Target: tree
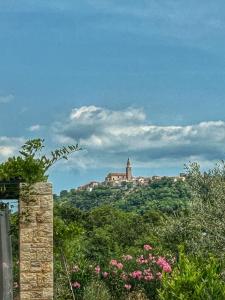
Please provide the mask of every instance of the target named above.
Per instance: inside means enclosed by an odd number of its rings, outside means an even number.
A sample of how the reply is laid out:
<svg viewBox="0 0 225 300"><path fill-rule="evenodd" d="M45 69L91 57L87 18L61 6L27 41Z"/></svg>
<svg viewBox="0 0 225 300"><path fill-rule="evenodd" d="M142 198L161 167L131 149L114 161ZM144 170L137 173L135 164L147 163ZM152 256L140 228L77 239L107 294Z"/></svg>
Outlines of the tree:
<svg viewBox="0 0 225 300"><path fill-rule="evenodd" d="M164 245L166 245L174 250L179 244L184 243L186 251L190 253L195 253L200 252L204 255L211 253L218 257L224 258L225 254L225 236L224 238L225 226L224 220L225 216L225 165L223 161L221 163L216 165L213 169L203 173L200 171L200 167L197 163L193 163L187 166L187 182L191 191L191 200L185 210L177 217L169 218L164 227L159 233L163 238Z"/></svg>

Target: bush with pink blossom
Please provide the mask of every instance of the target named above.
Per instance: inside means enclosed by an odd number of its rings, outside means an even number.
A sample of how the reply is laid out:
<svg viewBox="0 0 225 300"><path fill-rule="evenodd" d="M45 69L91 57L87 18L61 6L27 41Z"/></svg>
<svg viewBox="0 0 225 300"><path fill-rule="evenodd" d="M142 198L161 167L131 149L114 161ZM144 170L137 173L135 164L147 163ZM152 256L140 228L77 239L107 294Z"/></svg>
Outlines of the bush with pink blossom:
<svg viewBox="0 0 225 300"><path fill-rule="evenodd" d="M104 282L110 292L116 299L120 299L125 295L137 290L141 290L145 291L146 295L152 299L156 296L157 290L160 287L163 273L170 273L172 270L172 260L165 257L154 254L154 250L152 246L148 245L144 245L141 253L137 255L126 254L121 256L121 258L114 258L109 261L108 265L102 267L99 265L94 265L90 267L85 272L76 267L72 275L73 283L73 287L76 294L79 294L80 289L84 288L85 282L87 280L91 277ZM88 271L89 275L83 276Z"/></svg>

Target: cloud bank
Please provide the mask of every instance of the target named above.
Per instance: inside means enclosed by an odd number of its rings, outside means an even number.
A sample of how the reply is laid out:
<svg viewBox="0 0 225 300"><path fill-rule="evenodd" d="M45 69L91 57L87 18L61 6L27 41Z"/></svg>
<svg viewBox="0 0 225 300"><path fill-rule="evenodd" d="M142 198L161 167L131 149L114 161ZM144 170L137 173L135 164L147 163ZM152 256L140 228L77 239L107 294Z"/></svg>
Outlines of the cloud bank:
<svg viewBox="0 0 225 300"><path fill-rule="evenodd" d="M82 106L84 107L74 108L65 121L54 124L54 132L57 142L62 143L72 143L76 141L86 149L77 155L73 162L74 167L81 167L85 168L90 167L96 168L109 166L114 167L119 166L128 156L131 157L137 167L182 167L184 163L191 160L199 161L205 164L224 158L225 148L225 122L221 121L209 121L183 126L160 126L151 124L142 108L128 108L124 110L111 110L100 107L92 106Z"/></svg>

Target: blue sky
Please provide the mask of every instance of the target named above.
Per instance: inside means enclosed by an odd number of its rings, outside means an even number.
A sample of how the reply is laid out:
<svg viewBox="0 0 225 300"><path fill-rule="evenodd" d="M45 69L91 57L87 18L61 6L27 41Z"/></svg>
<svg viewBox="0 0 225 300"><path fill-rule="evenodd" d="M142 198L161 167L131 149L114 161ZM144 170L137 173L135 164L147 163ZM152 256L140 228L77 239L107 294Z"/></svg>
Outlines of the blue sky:
<svg viewBox="0 0 225 300"><path fill-rule="evenodd" d="M0 0L0 161L17 152L19 146L28 138L41 137L46 138L46 151L77 140L86 150L73 155L68 163L61 163L53 168L50 174L56 193L62 189L70 189L91 180L103 180L107 172L115 170L122 171L128 155L132 161L135 175L176 174L183 170L184 163L195 160L199 161L203 167L208 167L214 162L224 158L225 144L225 1L141 0L81 0L72 1L44 0Z"/></svg>

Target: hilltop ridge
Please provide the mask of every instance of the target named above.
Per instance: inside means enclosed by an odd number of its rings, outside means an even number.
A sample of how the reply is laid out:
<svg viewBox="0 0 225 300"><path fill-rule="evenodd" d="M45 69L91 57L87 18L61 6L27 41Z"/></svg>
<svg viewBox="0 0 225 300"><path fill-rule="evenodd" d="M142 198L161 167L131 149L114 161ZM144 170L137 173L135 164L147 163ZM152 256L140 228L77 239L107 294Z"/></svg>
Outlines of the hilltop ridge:
<svg viewBox="0 0 225 300"><path fill-rule="evenodd" d="M55 197L55 201L67 201L77 208L86 211L102 205L110 205L125 211L133 211L142 212L150 209L159 210L170 213L175 211L185 206L190 197L190 193L185 181L179 180L175 181L173 177L161 177L156 180L150 181L144 185L134 185L130 182L122 182L121 185L108 185L100 184L90 189L72 189L69 191L61 191L60 195Z"/></svg>
<svg viewBox="0 0 225 300"><path fill-rule="evenodd" d="M136 176L138 177L133 176L132 172L132 168L130 159L128 158L126 166L125 171L124 173L120 172L111 172L106 176L104 181L100 182L96 181L92 181L84 185L78 187L77 190L85 190L92 191L93 188L103 186L110 186L117 187L121 188L121 187L129 185L131 187L143 186L147 186L151 183L155 181L161 180L163 178L169 178L173 180L174 182L179 181L185 181L186 177L186 173L181 173L177 176L155 176L157 175L151 176Z"/></svg>

